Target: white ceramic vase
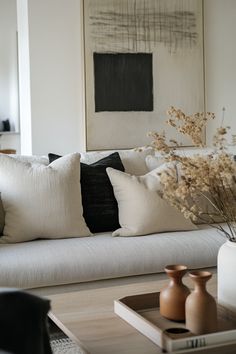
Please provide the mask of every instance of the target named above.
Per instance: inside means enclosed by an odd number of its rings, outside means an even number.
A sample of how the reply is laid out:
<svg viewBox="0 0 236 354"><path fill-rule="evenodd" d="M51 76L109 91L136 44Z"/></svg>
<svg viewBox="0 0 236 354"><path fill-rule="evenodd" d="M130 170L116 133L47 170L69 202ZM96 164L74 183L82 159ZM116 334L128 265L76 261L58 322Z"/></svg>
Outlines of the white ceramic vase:
<svg viewBox="0 0 236 354"><path fill-rule="evenodd" d="M218 302L222 305L232 310L236 311L236 276L235 278L236 270L236 242L228 241L222 245L219 250L218 257L217 273L218 281Z"/></svg>

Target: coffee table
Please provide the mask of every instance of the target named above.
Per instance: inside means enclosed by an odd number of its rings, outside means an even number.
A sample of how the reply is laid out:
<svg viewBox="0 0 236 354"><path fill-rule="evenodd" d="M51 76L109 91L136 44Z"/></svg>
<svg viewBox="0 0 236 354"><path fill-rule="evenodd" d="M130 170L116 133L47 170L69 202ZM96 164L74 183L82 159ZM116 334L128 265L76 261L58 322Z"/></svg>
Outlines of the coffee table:
<svg viewBox="0 0 236 354"><path fill-rule="evenodd" d="M155 277L143 276L145 277L137 277L137 282L129 284L127 278L126 285L115 281L104 281L102 284L97 282L98 286L73 292L48 296L50 297L52 306L51 317L61 329L65 331L70 337L75 338L86 348L90 354L155 354L162 353L162 350L120 318L114 312L114 300L130 295L146 293L159 291L168 281L165 276L159 281L159 276ZM216 348L201 348L188 351L178 352L181 353L224 354L236 354L236 344L230 344L224 347L220 346ZM208 291L214 295L216 294L216 277L214 274L208 285ZM185 277L184 281L187 286L192 286L191 280Z"/></svg>

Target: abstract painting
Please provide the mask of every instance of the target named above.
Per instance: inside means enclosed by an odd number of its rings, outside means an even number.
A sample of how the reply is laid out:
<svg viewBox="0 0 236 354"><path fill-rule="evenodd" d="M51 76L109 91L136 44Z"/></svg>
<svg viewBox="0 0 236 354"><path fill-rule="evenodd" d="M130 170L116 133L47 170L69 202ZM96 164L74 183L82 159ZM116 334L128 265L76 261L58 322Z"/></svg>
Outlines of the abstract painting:
<svg viewBox="0 0 236 354"><path fill-rule="evenodd" d="M203 44L202 17L202 0L84 0L84 31L86 106L86 132L87 150L118 149L131 148L148 144L147 132L155 130L161 131L165 129L169 138L176 138L176 133L164 125L167 110L171 104L181 108L186 112L191 113L204 110ZM182 144L189 145L188 141L182 140Z"/></svg>
<svg viewBox="0 0 236 354"><path fill-rule="evenodd" d="M148 53L94 53L94 76L95 98L95 112L108 111L114 112L129 111L153 111L153 89L152 66L152 54Z"/></svg>

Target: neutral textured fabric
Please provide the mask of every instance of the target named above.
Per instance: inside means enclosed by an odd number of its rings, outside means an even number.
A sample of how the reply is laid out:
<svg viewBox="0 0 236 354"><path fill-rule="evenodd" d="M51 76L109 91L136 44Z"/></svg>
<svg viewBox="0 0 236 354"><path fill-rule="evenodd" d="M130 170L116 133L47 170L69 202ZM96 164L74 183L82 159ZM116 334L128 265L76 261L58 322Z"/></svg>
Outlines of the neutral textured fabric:
<svg viewBox="0 0 236 354"><path fill-rule="evenodd" d="M106 172L106 167L111 167L123 171L125 170L120 158L119 153L116 152L90 165L81 162L81 191L82 197L83 213L86 223L92 233L100 232L113 231L119 227L120 227L118 217L118 209L117 202L114 195L112 186ZM49 153L49 161L52 162L61 157L61 156L55 154Z"/></svg>
<svg viewBox="0 0 236 354"><path fill-rule="evenodd" d="M164 163L165 163L164 157L160 156L155 156L150 155L146 156L145 160L147 167L148 171L151 171L162 165Z"/></svg>
<svg viewBox="0 0 236 354"><path fill-rule="evenodd" d="M194 148L190 149L188 148L178 149L175 150L175 154L184 157L193 157L197 155L207 155L211 154L215 150L208 148ZM151 154L147 155L145 159L148 171L152 171L154 169L158 167L165 162L164 156L159 152L155 152L155 154Z"/></svg>
<svg viewBox="0 0 236 354"><path fill-rule="evenodd" d="M148 172L148 171L145 160L146 156L154 154L154 150L151 148L141 148L141 152L133 149L129 150L116 150L118 151L123 164L125 169L125 172L128 173L136 175L142 175ZM81 162L88 163L86 164L91 164L109 155L115 151L93 151L95 152L91 152L81 153Z"/></svg>
<svg viewBox="0 0 236 354"><path fill-rule="evenodd" d="M202 218L198 217L193 223L197 225L203 223L212 224L212 219L206 215L210 214L215 214L215 209L206 197L200 195L197 197L195 197L195 204L199 206L202 211L204 215L204 221ZM149 171L153 171L155 168L159 173L167 167L172 163L166 163L163 158L163 157L159 155L155 156L148 155L146 158L146 163ZM197 155L196 150L181 150L176 152L179 155L185 156L189 156L193 157ZM179 179L181 175L181 163L176 162L176 171ZM214 222L218 223L225 222L223 218L219 216L214 216ZM210 154L210 149L202 150L202 155ZM192 201L189 197L188 204L190 209L193 205ZM174 161L171 165L173 166Z"/></svg>
<svg viewBox="0 0 236 354"><path fill-rule="evenodd" d="M225 238L214 229L204 225L199 230L193 231L164 233L135 237L112 237L110 233L90 237L52 240L38 240L25 243L0 245L0 267L1 271L0 286L10 286L28 288L77 283L95 280L162 272L166 264L185 264L190 268L202 268L216 266L218 249L225 242Z"/></svg>
<svg viewBox="0 0 236 354"><path fill-rule="evenodd" d="M47 157L45 156L38 156L34 155L30 156L24 155L17 155L11 154L10 156L18 160L19 161L34 164L34 163L39 164L48 165L49 163L49 161ZM1 199L0 200L0 235L2 235L5 222L5 215ZM1 169L1 165L0 167Z"/></svg>
<svg viewBox="0 0 236 354"><path fill-rule="evenodd" d="M11 154L10 157L12 157L18 160L19 161L27 163L36 164L41 164L45 165L45 166L49 164L49 161L47 156L28 155L17 155Z"/></svg>
<svg viewBox="0 0 236 354"><path fill-rule="evenodd" d="M107 172L113 186L115 196L118 202L119 216L119 222L122 227L113 233L114 236L133 236L150 234L157 232L181 230L192 230L197 228L191 222L190 220L185 219L182 213L177 210L160 197L157 192L160 188L159 178L155 170L141 177L132 176L123 172L117 171L111 168L107 168Z"/></svg>
<svg viewBox="0 0 236 354"><path fill-rule="evenodd" d="M4 236L0 238L0 242L19 242L26 241L38 238L48 238L69 237L86 236L91 235L82 216L81 192L80 187L80 157L79 153L69 154L47 166L40 164L34 164L24 163L5 155L0 155L0 187L2 200L5 213L5 226L3 232Z"/></svg>
<svg viewBox="0 0 236 354"><path fill-rule="evenodd" d="M5 223L5 213L4 211L2 202L1 197L1 192L0 195L0 238L3 233L3 231Z"/></svg>

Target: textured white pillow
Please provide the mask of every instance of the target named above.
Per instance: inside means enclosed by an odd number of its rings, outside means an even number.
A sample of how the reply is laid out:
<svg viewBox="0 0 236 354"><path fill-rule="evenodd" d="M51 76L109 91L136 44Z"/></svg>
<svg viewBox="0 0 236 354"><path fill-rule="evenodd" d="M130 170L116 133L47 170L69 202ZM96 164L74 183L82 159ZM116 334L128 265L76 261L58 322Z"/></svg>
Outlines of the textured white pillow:
<svg viewBox="0 0 236 354"><path fill-rule="evenodd" d="M145 160L146 156L154 154L154 150L150 147L143 147L139 151L135 149L123 150L116 150L119 154L125 169L125 172L130 174L137 175L142 175L148 172L149 171L147 168ZM91 152L81 153L81 162L88 163L86 164L91 164L109 155L115 151L97 151L99 152L93 151L95 152Z"/></svg>
<svg viewBox="0 0 236 354"><path fill-rule="evenodd" d="M113 236L134 236L150 234L159 232L185 230L193 230L198 228L190 221L184 218L183 214L170 205L157 194L160 187L160 182L157 173L159 169L157 169L143 176L137 177L125 173L111 168L107 168L107 172L114 189L114 193L118 203L119 213L119 221L121 228L113 232Z"/></svg>
<svg viewBox="0 0 236 354"><path fill-rule="evenodd" d="M49 163L48 158L45 156L38 156L34 155L30 156L26 155L21 155L11 154L10 156L18 160L19 161L34 164L41 164L48 165ZM5 222L5 215L1 199L0 201L0 235L2 235L3 230ZM1 169L1 165L0 167Z"/></svg>
<svg viewBox="0 0 236 354"><path fill-rule="evenodd" d="M85 236L91 235L82 216L83 212L81 200L80 173L80 155L75 153L65 156L55 161L49 165L25 163L6 155L0 155L0 186L1 196L5 213L5 226L3 232L4 236L0 238L0 243L12 243L26 241L39 238L59 238Z"/></svg>
<svg viewBox="0 0 236 354"><path fill-rule="evenodd" d="M148 171L152 171L163 164L163 163L167 163L166 162L163 156L159 155L160 156L147 155L149 156L146 156L145 160L147 168Z"/></svg>
<svg viewBox="0 0 236 354"><path fill-rule="evenodd" d="M19 161L27 163L36 164L36 163L39 164L48 165L49 163L48 157L46 156L28 155L17 155L11 154L13 155L9 155Z"/></svg>

